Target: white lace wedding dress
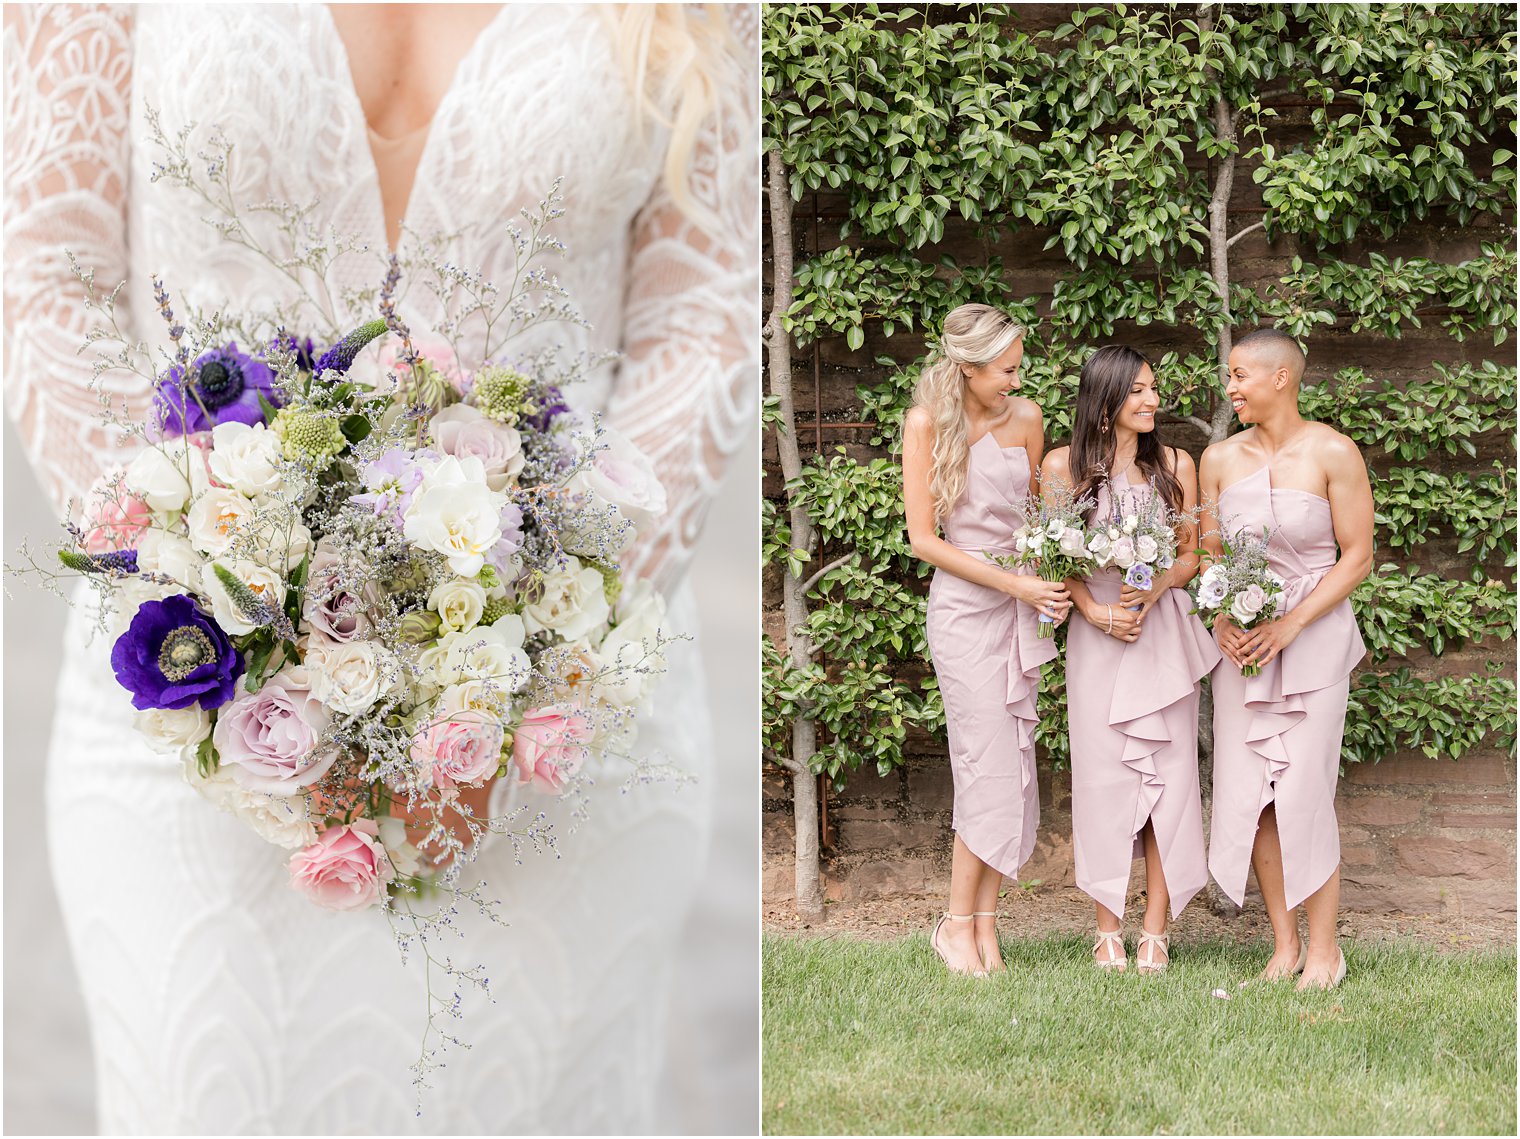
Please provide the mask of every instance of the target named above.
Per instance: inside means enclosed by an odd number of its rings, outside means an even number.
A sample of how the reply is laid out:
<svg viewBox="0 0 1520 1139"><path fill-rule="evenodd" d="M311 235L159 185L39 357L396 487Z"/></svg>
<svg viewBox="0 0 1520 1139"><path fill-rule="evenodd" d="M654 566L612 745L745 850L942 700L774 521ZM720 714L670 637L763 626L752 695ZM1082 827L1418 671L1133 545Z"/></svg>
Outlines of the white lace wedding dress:
<svg viewBox="0 0 1520 1139"><path fill-rule="evenodd" d="M711 781L620 790L621 770L599 777L586 824L560 839L560 853L515 864L504 843L486 848L478 863L503 903L507 929L469 922L453 960L484 963L495 1003L466 994L463 1020L448 1027L472 1048L450 1051L417 1118L407 1068L420 1051L425 1008L423 961L402 965L384 917L323 912L290 890L280 854L196 795L169 760L137 742L103 642L85 646L85 617L71 618L48 779L50 846L63 912L91 1020L103 1133L381 1133L642 1132L675 1118L657 1101L673 985L670 964L704 854ZM169 135L192 123L191 154L215 126L235 145L230 180L241 202L312 202L317 224L366 237L372 252L347 258L338 275L353 287L378 283L386 243L376 171L343 43L324 6L199 6L129 10L27 7L6 17L6 398L43 480L61 502L122 458L88 388L89 358L76 352L90 324L63 253L70 249L106 291L118 280L130 329L151 344L164 340L149 281L156 272L184 302L210 309L293 300L290 284L265 262L221 242L201 218L209 211L179 187L153 185L145 110L156 108ZM462 61L430 127L404 222L413 234L455 233L455 263L511 276L504 227L563 175L566 215L555 227L570 256L551 266L589 319L593 332L560 328L589 348L621 348L625 358L596 372L571 401L596 408L654 457L672 502L668 519L638 561L671 592L673 625L691 618L683 572L724 462L753 422L756 186L753 71L725 75L731 113L698 138L693 192L724 221L717 237L687 219L660 178L665 135L636 111L619 63L613 22L587 8L505 5ZM676 650L639 745L702 778L711 736L696 645ZM416 331L436 319L427 290L413 286L400 310ZM753 55L755 12L730 12L741 43ZM140 412L147 392L114 380L107 390ZM354 325L372 313L340 311Z"/></svg>

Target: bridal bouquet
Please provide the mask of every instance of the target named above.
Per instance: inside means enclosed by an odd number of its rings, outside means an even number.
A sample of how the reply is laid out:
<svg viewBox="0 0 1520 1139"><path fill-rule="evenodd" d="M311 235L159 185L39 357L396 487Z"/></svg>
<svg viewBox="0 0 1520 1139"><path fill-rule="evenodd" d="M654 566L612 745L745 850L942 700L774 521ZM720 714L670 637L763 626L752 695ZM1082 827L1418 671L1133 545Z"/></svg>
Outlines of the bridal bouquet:
<svg viewBox="0 0 1520 1139"><path fill-rule="evenodd" d="M1174 513L1153 488L1136 497L1134 513L1122 514L1117 496L1110 496L1115 504L1110 518L1095 521L1087 534L1087 548L1100 569L1112 565L1124 571L1124 583L1135 589L1150 590L1157 572L1165 572L1175 563L1177 548Z"/></svg>
<svg viewBox="0 0 1520 1139"><path fill-rule="evenodd" d="M1223 613L1241 629L1249 629L1274 618L1285 582L1270 569L1268 558L1268 533L1264 529L1260 536L1249 530L1243 530L1222 542L1222 551L1200 575L1195 586L1195 612L1205 614L1211 625ZM1246 665L1240 670L1243 676L1254 676L1260 673L1260 665Z"/></svg>
<svg viewBox="0 0 1520 1139"><path fill-rule="evenodd" d="M1052 582L1087 577L1097 564L1087 545L1086 518L1096 503L1089 497L1074 498L1070 488L1052 483L1047 498L1030 498L1024 506L1025 525L1014 533L1014 555L1006 560L1014 565L1034 565L1041 579ZM1041 612L1036 634L1042 638L1052 638L1055 632L1055 620Z"/></svg>

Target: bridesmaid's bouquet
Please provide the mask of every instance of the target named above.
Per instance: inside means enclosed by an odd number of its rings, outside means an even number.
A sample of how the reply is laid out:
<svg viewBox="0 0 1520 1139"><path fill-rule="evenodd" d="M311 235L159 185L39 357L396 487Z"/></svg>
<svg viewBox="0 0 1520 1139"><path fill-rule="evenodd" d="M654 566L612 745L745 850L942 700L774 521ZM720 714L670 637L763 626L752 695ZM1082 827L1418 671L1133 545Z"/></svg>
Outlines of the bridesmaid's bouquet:
<svg viewBox="0 0 1520 1139"><path fill-rule="evenodd" d="M1087 548L1099 568L1114 566L1124 571L1124 583L1135 589L1150 590L1157 573L1169 570L1175 562L1177 551L1176 523L1179 519L1160 495L1150 488L1130 500L1135 512L1125 514L1117 496L1110 494L1113 505L1109 518L1096 520L1088 530Z"/></svg>
<svg viewBox="0 0 1520 1139"><path fill-rule="evenodd" d="M1222 613L1241 629L1249 629L1273 619L1286 583L1270 569L1268 558L1268 531L1264 529L1259 536L1252 530L1242 530L1222 542L1222 554L1211 557L1211 562L1198 578L1194 587L1195 613L1203 614L1211 626ZM1249 677L1260 674L1260 666L1249 664L1241 668L1241 675Z"/></svg>
<svg viewBox="0 0 1520 1139"><path fill-rule="evenodd" d="M1014 533L1014 554L1005 562L1020 566L1032 565L1043 580L1057 582L1070 578L1086 578L1098 564L1087 544L1086 518L1096 504L1090 496L1075 498L1070 487L1052 483L1045 498L1029 498L1024 505L1025 525ZM1052 638L1055 632L1055 620L1041 612L1037 632L1040 638Z"/></svg>

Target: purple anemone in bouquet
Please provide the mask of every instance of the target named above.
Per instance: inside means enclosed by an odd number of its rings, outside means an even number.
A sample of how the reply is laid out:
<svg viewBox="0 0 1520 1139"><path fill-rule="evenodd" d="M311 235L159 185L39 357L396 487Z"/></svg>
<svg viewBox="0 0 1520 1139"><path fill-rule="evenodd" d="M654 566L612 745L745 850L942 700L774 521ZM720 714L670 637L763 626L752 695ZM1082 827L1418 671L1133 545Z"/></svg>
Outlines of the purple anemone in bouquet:
<svg viewBox="0 0 1520 1139"><path fill-rule="evenodd" d="M1110 495L1113 506L1108 517L1094 520L1087 533L1087 548L1099 568L1116 567L1124 572L1124 584L1139 590L1150 590L1157 574L1166 572L1175 564L1177 553L1177 524L1180 520L1161 495L1152 487L1146 487L1137 494L1122 499L1117 495Z"/></svg>

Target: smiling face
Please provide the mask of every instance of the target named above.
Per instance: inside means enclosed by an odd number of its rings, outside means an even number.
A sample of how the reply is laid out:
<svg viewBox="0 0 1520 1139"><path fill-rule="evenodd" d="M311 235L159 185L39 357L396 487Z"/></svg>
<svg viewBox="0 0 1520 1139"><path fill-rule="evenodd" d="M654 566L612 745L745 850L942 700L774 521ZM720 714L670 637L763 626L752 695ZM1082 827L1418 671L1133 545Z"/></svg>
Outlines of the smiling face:
<svg viewBox="0 0 1520 1139"><path fill-rule="evenodd" d="M1127 396L1115 417L1116 426L1138 433L1147 433L1154 430L1155 414L1160 402L1154 375L1149 365L1142 365L1134 378Z"/></svg>
<svg viewBox="0 0 1520 1139"><path fill-rule="evenodd" d="M1018 337L997 359L981 364L962 364L962 373L966 388L966 398L994 412L1001 409L1005 402L1005 393L1019 388L1022 384L1018 374L1023 358L1022 337Z"/></svg>
<svg viewBox="0 0 1520 1139"><path fill-rule="evenodd" d="M1288 383L1287 371L1269 353L1256 351L1248 346L1238 346L1231 351L1229 359L1229 380L1226 387L1226 394L1238 419L1245 424L1258 422L1275 403Z"/></svg>

